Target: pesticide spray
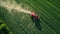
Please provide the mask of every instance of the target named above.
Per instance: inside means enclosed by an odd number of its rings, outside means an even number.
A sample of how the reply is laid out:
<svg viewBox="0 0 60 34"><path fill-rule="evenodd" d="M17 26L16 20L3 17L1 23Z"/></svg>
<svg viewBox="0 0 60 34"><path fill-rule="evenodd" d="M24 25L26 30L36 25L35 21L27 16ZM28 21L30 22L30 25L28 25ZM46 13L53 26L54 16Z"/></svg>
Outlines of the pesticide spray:
<svg viewBox="0 0 60 34"><path fill-rule="evenodd" d="M25 10L25 9L21 7L21 3L20 5L15 2L15 0L0 0L0 6L2 6L6 8L8 10L9 10L10 13L12 9L14 9L18 11L19 12L30 13L31 13L31 11Z"/></svg>

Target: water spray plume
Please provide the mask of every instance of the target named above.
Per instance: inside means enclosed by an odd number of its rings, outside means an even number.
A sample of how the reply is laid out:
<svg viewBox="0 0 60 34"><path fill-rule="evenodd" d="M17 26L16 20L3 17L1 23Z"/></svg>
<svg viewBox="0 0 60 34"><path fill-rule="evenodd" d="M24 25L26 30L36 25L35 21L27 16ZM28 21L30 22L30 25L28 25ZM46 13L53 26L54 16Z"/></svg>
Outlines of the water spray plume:
<svg viewBox="0 0 60 34"><path fill-rule="evenodd" d="M0 6L2 6L6 8L7 10L11 11L13 9L17 10L19 12L30 13L31 13L31 11L25 10L25 9L21 7L22 6L18 4L13 0L4 0L6 1L0 0Z"/></svg>

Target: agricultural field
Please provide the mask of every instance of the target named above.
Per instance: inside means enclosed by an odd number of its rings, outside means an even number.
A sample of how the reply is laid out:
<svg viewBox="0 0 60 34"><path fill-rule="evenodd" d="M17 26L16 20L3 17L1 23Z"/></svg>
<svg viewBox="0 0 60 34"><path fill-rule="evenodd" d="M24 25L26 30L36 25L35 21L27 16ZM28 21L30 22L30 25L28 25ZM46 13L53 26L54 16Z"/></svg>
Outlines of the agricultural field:
<svg viewBox="0 0 60 34"><path fill-rule="evenodd" d="M1 26L1 24L0 24L0 32L1 34L6 34L6 33L3 33L3 31L1 30L3 26L7 27L9 32L12 32L8 34L60 34L60 0L0 0L0 23L2 21L2 24L5 24L5 25ZM39 16L39 19L40 21L37 21L38 22L34 21L31 19L31 16L29 14L31 11L34 11ZM38 25L36 26L36 25ZM22 8L21 8L22 7ZM40 25L40 26L39 26ZM40 28L39 28L40 27Z"/></svg>

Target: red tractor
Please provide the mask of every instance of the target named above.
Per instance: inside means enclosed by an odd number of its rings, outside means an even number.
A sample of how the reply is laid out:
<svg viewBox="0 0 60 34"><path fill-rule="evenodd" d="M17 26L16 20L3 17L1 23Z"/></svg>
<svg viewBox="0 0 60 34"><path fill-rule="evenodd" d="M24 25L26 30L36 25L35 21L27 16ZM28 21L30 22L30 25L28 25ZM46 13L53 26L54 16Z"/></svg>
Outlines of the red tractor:
<svg viewBox="0 0 60 34"><path fill-rule="evenodd" d="M35 24L35 26L38 28L36 29L42 30L40 23L40 21L39 16L34 13L36 12L32 12L30 13L31 17L31 18Z"/></svg>
<svg viewBox="0 0 60 34"><path fill-rule="evenodd" d="M31 12L31 14L30 14L33 19L35 20L39 19L39 16L34 13L36 12Z"/></svg>

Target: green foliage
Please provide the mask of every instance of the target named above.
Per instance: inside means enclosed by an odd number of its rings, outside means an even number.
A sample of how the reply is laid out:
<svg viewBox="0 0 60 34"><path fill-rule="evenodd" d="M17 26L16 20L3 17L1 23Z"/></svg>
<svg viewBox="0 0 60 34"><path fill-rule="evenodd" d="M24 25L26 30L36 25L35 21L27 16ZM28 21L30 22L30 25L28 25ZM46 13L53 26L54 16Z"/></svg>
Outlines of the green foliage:
<svg viewBox="0 0 60 34"><path fill-rule="evenodd" d="M12 34L12 33L6 25L0 22L0 34Z"/></svg>

